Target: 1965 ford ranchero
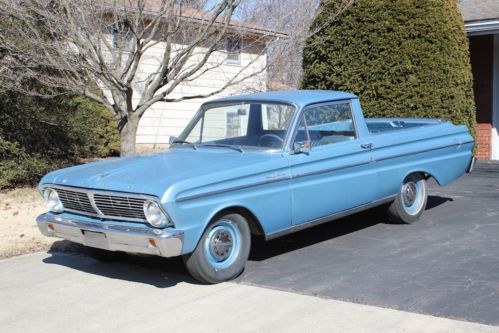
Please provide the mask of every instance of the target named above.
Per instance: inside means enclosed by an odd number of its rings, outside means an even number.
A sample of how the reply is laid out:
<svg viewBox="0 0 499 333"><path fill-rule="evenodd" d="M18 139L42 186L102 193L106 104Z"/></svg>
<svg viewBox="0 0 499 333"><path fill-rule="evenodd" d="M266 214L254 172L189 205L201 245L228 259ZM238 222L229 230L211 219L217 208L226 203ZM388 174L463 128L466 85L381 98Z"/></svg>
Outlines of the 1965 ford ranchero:
<svg viewBox="0 0 499 333"><path fill-rule="evenodd" d="M64 238L93 248L165 256L183 256L188 271L201 282L216 283L234 278L243 270L250 251L252 233L271 239L385 203L392 219L408 224L417 221L425 209L427 198L426 180L432 177L442 186L472 170L475 160L472 155L474 141L465 126L456 126L446 121L422 119L365 119L358 98L348 93L328 91L290 91L261 93L223 98L205 103L179 137L171 141L171 147L163 152L102 161L55 171L45 176L38 186L50 210L37 218L38 227L45 236Z"/></svg>

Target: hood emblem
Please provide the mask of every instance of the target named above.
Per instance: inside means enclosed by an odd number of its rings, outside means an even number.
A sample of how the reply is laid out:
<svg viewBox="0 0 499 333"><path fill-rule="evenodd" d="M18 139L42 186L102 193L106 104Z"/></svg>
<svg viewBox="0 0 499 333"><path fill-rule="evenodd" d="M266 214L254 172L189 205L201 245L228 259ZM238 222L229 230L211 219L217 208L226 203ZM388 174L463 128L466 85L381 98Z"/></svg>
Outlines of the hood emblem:
<svg viewBox="0 0 499 333"><path fill-rule="evenodd" d="M97 175L97 180L100 180L108 176L110 174L106 173L102 173Z"/></svg>

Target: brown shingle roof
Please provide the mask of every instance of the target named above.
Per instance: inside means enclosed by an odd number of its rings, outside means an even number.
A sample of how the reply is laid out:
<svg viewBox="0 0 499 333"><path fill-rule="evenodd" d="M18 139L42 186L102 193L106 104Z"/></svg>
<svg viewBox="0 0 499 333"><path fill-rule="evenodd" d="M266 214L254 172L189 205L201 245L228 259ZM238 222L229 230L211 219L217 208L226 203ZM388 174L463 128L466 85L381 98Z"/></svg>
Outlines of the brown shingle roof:
<svg viewBox="0 0 499 333"><path fill-rule="evenodd" d="M241 32L263 36L274 37L285 37L288 35L284 32L273 30L260 26L249 23L231 19L228 28L231 29L236 29ZM212 13L208 13L198 9L182 6L175 5L174 9L174 13L181 16L183 19L192 21L198 23L206 23L212 19ZM155 15L161 8L162 0L145 0L143 9L146 14ZM110 0L104 0L104 3L108 4L110 8L114 7L115 5L119 8L123 8L127 10L133 10L137 7L137 3L134 2ZM216 23L221 24L224 22L224 16L222 15L215 20Z"/></svg>
<svg viewBox="0 0 499 333"><path fill-rule="evenodd" d="M499 19L499 0L460 0L459 5L465 22L486 20L495 19Z"/></svg>

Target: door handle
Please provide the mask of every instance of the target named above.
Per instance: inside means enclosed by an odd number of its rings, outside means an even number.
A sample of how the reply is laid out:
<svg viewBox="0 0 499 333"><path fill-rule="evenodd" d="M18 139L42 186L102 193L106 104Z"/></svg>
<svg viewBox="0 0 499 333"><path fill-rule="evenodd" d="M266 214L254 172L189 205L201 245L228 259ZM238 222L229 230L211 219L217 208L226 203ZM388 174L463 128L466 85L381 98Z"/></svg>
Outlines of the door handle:
<svg viewBox="0 0 499 333"><path fill-rule="evenodd" d="M371 143L365 143L360 145L362 149L370 150L373 149L373 144Z"/></svg>

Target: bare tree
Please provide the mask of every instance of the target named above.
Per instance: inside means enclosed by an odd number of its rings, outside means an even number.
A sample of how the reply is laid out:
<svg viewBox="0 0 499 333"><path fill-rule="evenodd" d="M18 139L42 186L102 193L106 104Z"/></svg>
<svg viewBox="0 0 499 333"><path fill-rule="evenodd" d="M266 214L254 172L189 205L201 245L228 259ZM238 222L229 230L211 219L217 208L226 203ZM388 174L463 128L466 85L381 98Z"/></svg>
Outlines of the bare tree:
<svg viewBox="0 0 499 333"><path fill-rule="evenodd" d="M138 124L145 111L157 102L177 102L182 100L208 97L219 93L232 86L239 85L250 78L265 72L267 66L258 62L259 55L264 55L266 47L254 48L277 36L272 31L231 21L240 0L206 1L187 0L198 9L184 5L185 1L168 0L0 0L0 77L4 89L13 89L46 96L61 92L82 94L106 106L115 115L120 133L122 155L134 153ZM225 82L209 91L181 95L175 92L181 85L203 77L210 71L219 71L226 60L227 39L234 37L250 40L243 46L259 52L250 62L230 73L223 73ZM31 90L31 82L41 83L45 89L35 91ZM150 70L140 71L141 66L147 66Z"/></svg>
<svg viewBox="0 0 499 333"><path fill-rule="evenodd" d="M301 79L301 54L306 38L308 35L310 25L315 15L319 0L257 0L250 2L243 2L241 6L241 17L243 21L258 25L265 26L272 30L285 32L288 36L286 41L278 41L269 45L268 66L268 74L269 88L279 89L282 86L297 88Z"/></svg>
<svg viewBox="0 0 499 333"><path fill-rule="evenodd" d="M241 2L241 18L244 22L248 22L277 31L285 33L288 38L269 41L268 49L268 81L270 89L294 88L298 88L300 84L302 76L302 52L308 38L322 29L330 22L334 21L336 17L353 4L354 0L346 0L338 1L337 12L328 19L325 24L312 28L311 25L315 17L319 15L320 7L320 0L254 0Z"/></svg>

